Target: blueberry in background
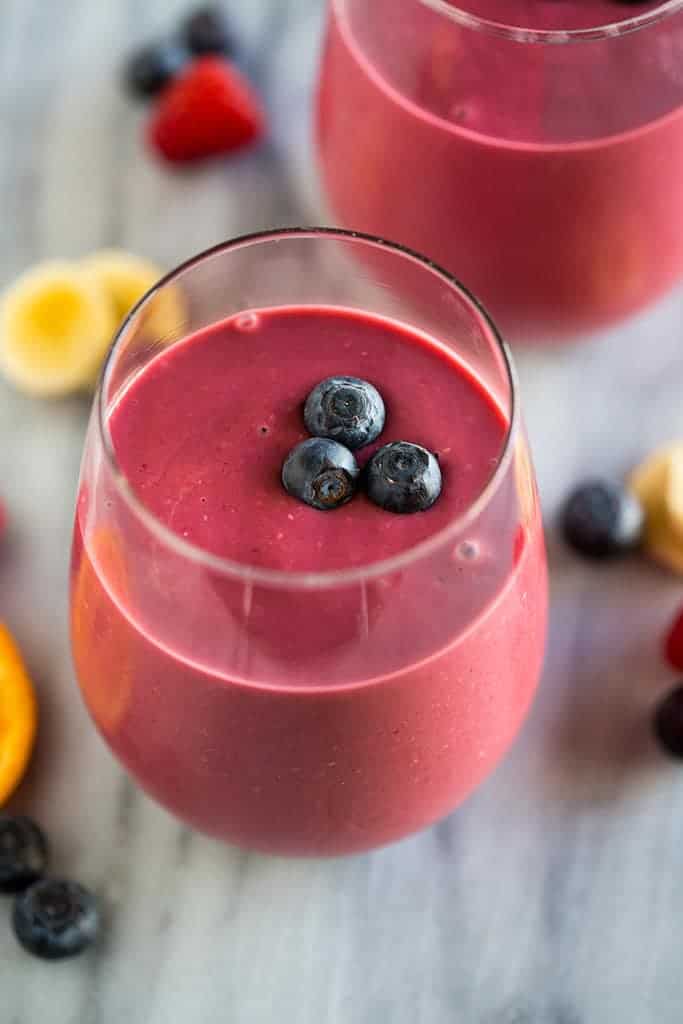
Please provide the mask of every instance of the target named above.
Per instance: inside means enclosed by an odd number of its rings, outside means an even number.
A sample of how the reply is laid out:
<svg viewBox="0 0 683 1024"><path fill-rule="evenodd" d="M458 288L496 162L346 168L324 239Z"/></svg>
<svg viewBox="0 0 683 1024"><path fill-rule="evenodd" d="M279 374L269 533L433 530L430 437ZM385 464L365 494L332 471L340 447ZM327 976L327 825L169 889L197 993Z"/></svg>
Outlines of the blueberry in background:
<svg viewBox="0 0 683 1024"><path fill-rule="evenodd" d="M150 98L162 91L169 83L177 77L187 64L189 57L187 50L182 46L173 42L162 42L145 46L134 53L125 65L124 80L127 90L133 97L143 99Z"/></svg>
<svg viewBox="0 0 683 1024"><path fill-rule="evenodd" d="M288 493L314 508L321 510L331 510L344 504L352 498L355 492L359 469L352 452L334 440L314 437L301 442L288 455L282 470L282 482Z"/></svg>
<svg viewBox="0 0 683 1024"><path fill-rule="evenodd" d="M307 398L304 409L304 418L307 429L314 436L331 438L353 450L368 444L377 439L384 428L386 413L382 397L372 384L352 376L328 377L317 385Z"/></svg>
<svg viewBox="0 0 683 1024"><path fill-rule="evenodd" d="M676 758L683 759L683 685L679 685L662 700L656 710L653 723L655 736L661 746L667 753Z"/></svg>
<svg viewBox="0 0 683 1024"><path fill-rule="evenodd" d="M413 513L429 509L439 497L442 489L442 476L438 462L434 455L422 446L404 441L398 441L385 445L374 454L367 465L365 473L365 481L368 497L383 509L396 513Z"/></svg>
<svg viewBox="0 0 683 1024"><path fill-rule="evenodd" d="M97 937L100 925L100 916L96 901L92 893L78 883L59 879L46 879L37 882L16 897L13 915L13 927L17 939L27 951L43 959L56 960L63 959L77 955L90 945Z"/></svg>
<svg viewBox="0 0 683 1024"><path fill-rule="evenodd" d="M193 54L199 56L212 54L216 55L231 56L234 52L234 44L226 16L219 5L213 4L202 7L193 12L183 21L180 31L180 38L184 46Z"/></svg>
<svg viewBox="0 0 683 1024"><path fill-rule="evenodd" d="M0 815L0 894L14 894L27 888L44 875L48 860L48 845L45 835L35 822L24 816Z"/></svg>
<svg viewBox="0 0 683 1024"><path fill-rule="evenodd" d="M624 488L610 481L591 480L582 484L573 491L565 505L562 517L562 528L566 542L575 550L586 558L601 560L634 550L642 540L645 518L643 509L637 498Z"/></svg>

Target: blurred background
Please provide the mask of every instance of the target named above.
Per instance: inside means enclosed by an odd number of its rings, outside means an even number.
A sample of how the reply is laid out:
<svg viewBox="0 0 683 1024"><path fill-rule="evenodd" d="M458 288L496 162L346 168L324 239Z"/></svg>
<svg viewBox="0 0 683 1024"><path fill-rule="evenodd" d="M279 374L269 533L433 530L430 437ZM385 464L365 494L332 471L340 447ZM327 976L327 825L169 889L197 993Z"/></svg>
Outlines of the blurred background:
<svg viewBox="0 0 683 1024"><path fill-rule="evenodd" d="M89 723L75 687L68 648L66 586L73 504L90 399L35 400L0 382L0 494L11 524L0 548L0 617L11 625L24 650L40 694L42 722L36 759L12 807L38 817L51 831L58 869L89 882L105 900L107 925L104 943L80 961L52 968L20 953L9 933L7 908L0 903L0 1023L5 1024L165 1024L210 1022L320 1024L617 1024L673 1024L681 1019L683 776L655 751L647 726L648 707L673 680L661 665L657 644L682 590L676 579L641 562L588 570L561 547L554 526L557 506L574 481L592 474L618 476L660 442L683 434L683 298L680 291L589 345L517 353L526 415L545 508L552 576L550 648L543 687L523 736L503 765L461 811L429 832L371 855L335 862L298 863L253 856L214 843L181 827L126 780ZM239 64L263 97L270 123L265 142L243 154L185 170L171 169L150 155L142 140L146 112L121 87L122 64L138 45L166 32L193 6L185 0L0 0L0 288L41 259L78 259L102 248L124 248L167 269L217 241L261 228L328 221L318 186L309 128L325 5L323 0L226 0Z"/></svg>

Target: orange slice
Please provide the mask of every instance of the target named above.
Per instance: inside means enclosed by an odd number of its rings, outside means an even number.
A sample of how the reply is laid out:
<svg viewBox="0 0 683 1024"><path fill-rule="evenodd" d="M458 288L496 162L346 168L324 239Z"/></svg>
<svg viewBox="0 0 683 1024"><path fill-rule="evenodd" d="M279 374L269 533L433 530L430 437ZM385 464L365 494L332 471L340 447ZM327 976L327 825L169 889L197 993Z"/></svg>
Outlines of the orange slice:
<svg viewBox="0 0 683 1024"><path fill-rule="evenodd" d="M33 750L37 728L37 703L34 690L20 653L11 635L5 626L0 623L0 807L6 802L24 776Z"/></svg>

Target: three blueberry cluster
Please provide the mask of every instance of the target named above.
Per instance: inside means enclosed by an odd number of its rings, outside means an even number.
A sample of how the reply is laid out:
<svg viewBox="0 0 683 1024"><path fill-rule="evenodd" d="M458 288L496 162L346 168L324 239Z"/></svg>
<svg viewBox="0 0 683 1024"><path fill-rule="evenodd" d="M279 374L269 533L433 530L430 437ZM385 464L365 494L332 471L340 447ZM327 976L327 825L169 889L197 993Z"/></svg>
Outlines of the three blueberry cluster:
<svg viewBox="0 0 683 1024"><path fill-rule="evenodd" d="M96 939L100 927L100 915L95 897L87 888L73 881L47 877L48 847L46 836L36 823L26 817L0 814L0 895L10 895L15 897L12 919L15 935L23 947L32 954L50 960L59 960L79 954Z"/></svg>
<svg viewBox="0 0 683 1024"><path fill-rule="evenodd" d="M311 437L297 445L289 454L282 468L282 482L288 493L316 509L329 510L340 507L351 499L361 483L369 499L383 509L396 513L412 513L429 509L441 494L442 478L437 458L421 445L399 440L382 446L369 459L362 473L353 452L377 440L383 431L386 418L385 404L378 390L368 382L352 376L338 376L325 379L314 388L304 404L304 420Z"/></svg>

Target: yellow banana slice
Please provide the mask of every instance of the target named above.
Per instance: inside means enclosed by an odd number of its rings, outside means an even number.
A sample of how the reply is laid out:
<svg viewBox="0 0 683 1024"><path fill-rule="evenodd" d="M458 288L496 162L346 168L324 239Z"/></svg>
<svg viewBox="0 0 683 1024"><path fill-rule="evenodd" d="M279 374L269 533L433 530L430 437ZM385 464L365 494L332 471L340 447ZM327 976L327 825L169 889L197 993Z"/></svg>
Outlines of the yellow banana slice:
<svg viewBox="0 0 683 1024"><path fill-rule="evenodd" d="M660 525L649 530L646 543L646 550L653 559L666 568L683 575L683 545L676 539L672 540L669 531Z"/></svg>
<svg viewBox="0 0 683 1024"><path fill-rule="evenodd" d="M163 272L153 263L121 250L104 250L92 255L84 261L83 266L94 275L110 297L115 309L119 325L137 303L163 276ZM182 335L186 326L187 312L180 288L176 286L167 286L150 301L145 310L143 329L146 338L150 343L162 344L175 339Z"/></svg>
<svg viewBox="0 0 683 1024"><path fill-rule="evenodd" d="M645 460L632 474L629 481L630 488L642 503L646 514L645 547L654 559L675 571L683 574L683 442L673 442L658 449Z"/></svg>
<svg viewBox="0 0 683 1024"><path fill-rule="evenodd" d="M683 445L673 451L670 461L665 504L673 531L681 543L683 550Z"/></svg>
<svg viewBox="0 0 683 1024"><path fill-rule="evenodd" d="M18 388L33 395L57 396L81 389L96 372L114 331L115 319L112 305L94 277L73 264L65 262L43 263L23 274L6 291L0 300L0 370Z"/></svg>
<svg viewBox="0 0 683 1024"><path fill-rule="evenodd" d="M632 471L629 481L630 487L642 503L646 506L660 503L665 493L669 468L672 458L683 456L683 442L671 442L658 448Z"/></svg>

